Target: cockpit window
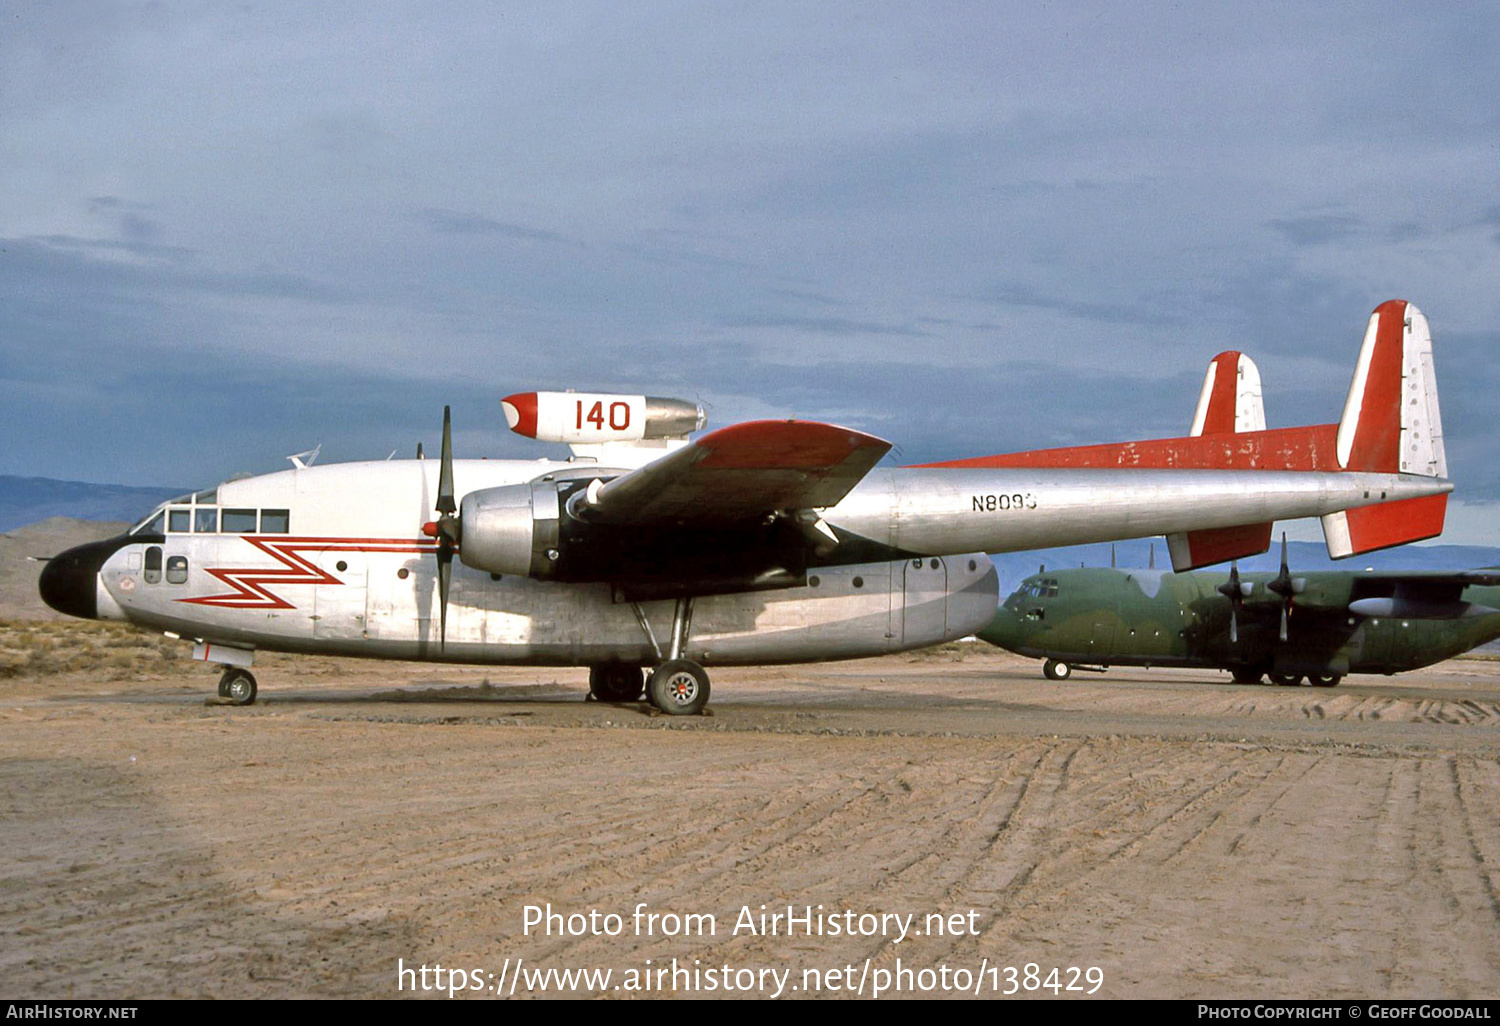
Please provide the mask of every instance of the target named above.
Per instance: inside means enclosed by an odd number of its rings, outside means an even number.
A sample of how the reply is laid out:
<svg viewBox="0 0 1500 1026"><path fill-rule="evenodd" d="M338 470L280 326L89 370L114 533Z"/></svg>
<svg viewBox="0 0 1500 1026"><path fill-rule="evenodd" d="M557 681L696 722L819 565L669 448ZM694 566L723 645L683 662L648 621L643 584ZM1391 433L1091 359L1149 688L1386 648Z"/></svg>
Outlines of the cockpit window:
<svg viewBox="0 0 1500 1026"><path fill-rule="evenodd" d="M266 509L261 511L260 531L264 534L285 534L289 532L289 511L285 509Z"/></svg>
<svg viewBox="0 0 1500 1026"><path fill-rule="evenodd" d="M224 533L255 533L257 528L257 511L253 509L225 509L222 513L222 519L221 528Z"/></svg>
<svg viewBox="0 0 1500 1026"><path fill-rule="evenodd" d="M165 511L157 510L154 514L136 526L130 533L135 534L159 534L163 533L165 521Z"/></svg>
<svg viewBox="0 0 1500 1026"><path fill-rule="evenodd" d="M217 491L217 486L197 492L194 496L194 503L202 505L207 505L216 504L218 500Z"/></svg>
<svg viewBox="0 0 1500 1026"><path fill-rule="evenodd" d="M218 508L199 508L195 510L194 533L216 533L218 528Z"/></svg>
<svg viewBox="0 0 1500 1026"><path fill-rule="evenodd" d="M191 509L175 508L168 510L168 530L174 533L186 533L190 531L191 525Z"/></svg>
<svg viewBox="0 0 1500 1026"><path fill-rule="evenodd" d="M1049 598L1058 596L1058 581L1054 578L1044 578L1026 581L1018 591L1019 593L1032 598Z"/></svg>

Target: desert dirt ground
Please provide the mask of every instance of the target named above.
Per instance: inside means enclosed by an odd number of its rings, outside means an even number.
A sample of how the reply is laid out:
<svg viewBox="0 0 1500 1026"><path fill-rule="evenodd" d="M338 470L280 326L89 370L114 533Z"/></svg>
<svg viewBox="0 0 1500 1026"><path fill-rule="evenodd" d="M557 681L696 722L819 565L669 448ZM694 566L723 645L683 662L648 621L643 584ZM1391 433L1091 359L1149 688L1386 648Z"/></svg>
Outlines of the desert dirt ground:
<svg viewBox="0 0 1500 1026"><path fill-rule="evenodd" d="M851 970L821 994L870 993L880 970L967 970L985 996L1013 985L991 967L1100 969L1107 997L1496 997L1500 981L1500 663L1463 659L1397 678L1351 678L1335 690L1232 685L1223 673L1122 670L1047 683L1034 664L979 645L853 663L715 671L712 717L654 717L642 706L585 703L586 672L266 657L258 667L262 702L245 709L215 704L213 669L157 653L40 663L0 680L0 974L6 997L398 997L398 965L473 969L474 997L508 991L517 958L529 969L611 968L603 998L630 997L625 972L666 966L790 971L782 996L808 996L806 971ZM916 915L911 936L770 936L733 930L742 907ZM524 907L550 904L554 912L623 916L619 936L526 934ZM713 936L636 932L630 913L644 902L647 913L715 916ZM921 930L932 913L961 914L958 934Z"/></svg>

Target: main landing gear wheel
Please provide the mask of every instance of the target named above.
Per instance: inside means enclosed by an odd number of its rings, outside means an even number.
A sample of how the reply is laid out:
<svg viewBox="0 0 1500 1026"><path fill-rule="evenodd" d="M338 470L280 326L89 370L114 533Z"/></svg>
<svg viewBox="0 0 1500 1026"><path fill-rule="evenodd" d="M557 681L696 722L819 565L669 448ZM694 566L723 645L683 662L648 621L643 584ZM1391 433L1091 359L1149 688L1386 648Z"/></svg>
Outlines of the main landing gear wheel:
<svg viewBox="0 0 1500 1026"><path fill-rule="evenodd" d="M241 706L253 704L257 695L257 685L255 677L249 671L239 668L230 668L225 670L219 681L218 692L220 697L228 699L232 705Z"/></svg>
<svg viewBox="0 0 1500 1026"><path fill-rule="evenodd" d="M692 715L701 712L709 700L710 688L708 675L702 667L692 661L684 659L674 659L665 662L651 673L647 687L651 702L664 713L671 715Z"/></svg>
<svg viewBox="0 0 1500 1026"><path fill-rule="evenodd" d="M1043 675L1050 680L1059 681L1068 679L1072 673L1072 668L1069 663L1048 658L1043 665Z"/></svg>
<svg viewBox="0 0 1500 1026"><path fill-rule="evenodd" d="M1293 673L1271 673L1271 679L1277 684L1283 686L1300 686L1303 679L1300 675Z"/></svg>
<svg viewBox="0 0 1500 1026"><path fill-rule="evenodd" d="M1310 677L1309 680L1312 685L1318 687L1334 687L1338 685L1342 679L1341 675L1333 674L1326 675L1318 675Z"/></svg>
<svg viewBox="0 0 1500 1026"><path fill-rule="evenodd" d="M1231 670L1233 681L1238 684L1253 684L1257 685L1262 682L1263 674L1261 671L1247 668L1236 668Z"/></svg>
<svg viewBox="0 0 1500 1026"><path fill-rule="evenodd" d="M591 697L600 702L611 703L631 702L641 697L645 689L642 669L638 667L615 663L590 667L589 680Z"/></svg>

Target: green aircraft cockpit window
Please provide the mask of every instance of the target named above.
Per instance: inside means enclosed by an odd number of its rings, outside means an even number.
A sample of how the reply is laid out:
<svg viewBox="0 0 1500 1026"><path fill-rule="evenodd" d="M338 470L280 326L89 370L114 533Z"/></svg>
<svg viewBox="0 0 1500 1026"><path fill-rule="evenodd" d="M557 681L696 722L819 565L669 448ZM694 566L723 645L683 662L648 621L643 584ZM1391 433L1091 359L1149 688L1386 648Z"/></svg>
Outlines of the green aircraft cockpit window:
<svg viewBox="0 0 1500 1026"><path fill-rule="evenodd" d="M1015 594L1033 598L1049 598L1058 596L1058 581L1054 579L1042 579L1034 581L1027 581Z"/></svg>

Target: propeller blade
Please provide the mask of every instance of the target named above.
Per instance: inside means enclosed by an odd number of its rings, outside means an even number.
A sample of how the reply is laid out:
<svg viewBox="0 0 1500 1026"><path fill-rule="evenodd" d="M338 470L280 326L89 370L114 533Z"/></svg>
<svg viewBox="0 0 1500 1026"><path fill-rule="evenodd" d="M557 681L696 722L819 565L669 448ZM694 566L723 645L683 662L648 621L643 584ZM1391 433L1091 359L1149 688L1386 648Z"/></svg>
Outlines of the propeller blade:
<svg viewBox="0 0 1500 1026"><path fill-rule="evenodd" d="M443 424L439 485L436 509L440 514L453 514L456 510L454 495L452 460L451 424L450 408L445 406Z"/></svg>
<svg viewBox="0 0 1500 1026"><path fill-rule="evenodd" d="M1288 641L1288 611L1287 604L1283 603L1281 611L1280 628L1279 637L1282 642Z"/></svg>
<svg viewBox="0 0 1500 1026"><path fill-rule="evenodd" d="M1237 623L1237 617L1235 607L1232 603L1231 607L1230 628L1230 639L1232 644L1237 644L1238 640Z"/></svg>
<svg viewBox="0 0 1500 1026"><path fill-rule="evenodd" d="M446 634L446 616L449 594L451 574L451 565L453 552L451 547L444 538L440 541L437 553L438 567L438 578L440 605L440 650L445 650Z"/></svg>

